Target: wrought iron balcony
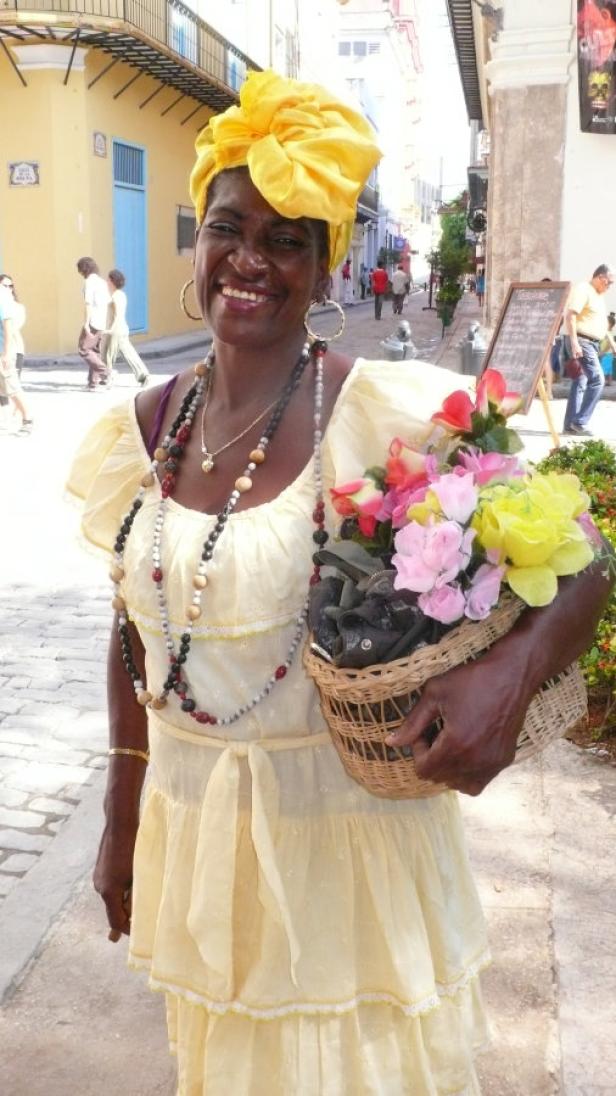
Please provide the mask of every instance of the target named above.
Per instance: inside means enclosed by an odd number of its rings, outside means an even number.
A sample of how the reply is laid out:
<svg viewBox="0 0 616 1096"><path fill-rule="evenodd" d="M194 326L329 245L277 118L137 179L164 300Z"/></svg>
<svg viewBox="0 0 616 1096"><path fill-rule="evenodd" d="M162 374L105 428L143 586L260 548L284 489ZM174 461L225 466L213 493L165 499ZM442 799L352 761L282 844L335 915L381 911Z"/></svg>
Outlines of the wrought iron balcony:
<svg viewBox="0 0 616 1096"><path fill-rule="evenodd" d="M377 218L379 206L379 193L378 188L368 183L363 188L359 197L357 218L360 223L364 223Z"/></svg>
<svg viewBox="0 0 616 1096"><path fill-rule="evenodd" d="M223 110L237 101L239 89L248 70L261 68L179 0L0 0L0 46L8 40L24 42L70 42L74 46L95 47L112 55L112 63L125 62L217 111Z"/></svg>

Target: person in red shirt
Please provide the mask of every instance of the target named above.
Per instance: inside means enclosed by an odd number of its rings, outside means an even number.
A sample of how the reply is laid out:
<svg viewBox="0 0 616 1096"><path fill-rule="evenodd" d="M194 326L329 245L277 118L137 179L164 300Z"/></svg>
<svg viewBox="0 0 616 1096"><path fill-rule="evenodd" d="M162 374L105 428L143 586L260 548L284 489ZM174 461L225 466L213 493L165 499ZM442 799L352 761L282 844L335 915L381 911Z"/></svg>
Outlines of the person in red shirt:
<svg viewBox="0 0 616 1096"><path fill-rule="evenodd" d="M372 289L374 297L375 319L380 320L381 318L382 306L384 295L387 289L389 280L383 262L378 262L377 267L371 274Z"/></svg>

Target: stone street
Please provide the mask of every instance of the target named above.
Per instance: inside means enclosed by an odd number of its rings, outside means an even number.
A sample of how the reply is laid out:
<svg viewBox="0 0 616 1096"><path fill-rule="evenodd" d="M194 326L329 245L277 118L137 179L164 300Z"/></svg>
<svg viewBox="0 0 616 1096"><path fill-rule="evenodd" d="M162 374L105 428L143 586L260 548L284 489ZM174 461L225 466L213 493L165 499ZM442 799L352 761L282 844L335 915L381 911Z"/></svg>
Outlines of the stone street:
<svg viewBox="0 0 616 1096"><path fill-rule="evenodd" d="M77 510L64 499L63 486L72 453L82 435L106 407L134 394L133 380L125 371L110 392L86 393L81 366L64 360L53 367L25 368L24 380L36 425L31 437L15 436L5 414L0 426L0 452L4 460L0 696L0 997L26 976L6 1006L2 1023L5 1058L2 1089L9 1096L65 1096L66 1092L97 1096L120 1087L129 1096L172 1093L172 1072L167 1060L160 1006L123 969L123 943L114 949L106 943L103 912L88 885L100 825L103 776L106 765L105 658L111 615L105 563L79 544ZM489 1002L495 1015L496 1047L486 1059L484 1082L489 1096L547 1096L616 1092L616 1038L606 1011L616 992L615 979L579 927L589 923L596 939L604 943L616 920L615 889L609 882L616 800L616 771L562 743L544 761L527 763L499 779L478 801L465 801L473 857L494 940L497 963L487 980ZM456 344L477 312L473 299L463 300L454 332L444 341L434 312L425 312L426 295L418 292L405 307L421 357L456 367ZM352 355L381 358L380 340L396 326L388 304L378 324L369 301L349 309L341 349ZM549 450L551 442L538 400L527 418L515 420L534 459ZM189 338L172 357L148 358L148 366L161 380L201 356ZM616 443L615 403L603 400L592 423L600 435ZM555 420L562 423L563 399L554 401ZM45 1029L52 1008L54 1027Z"/></svg>

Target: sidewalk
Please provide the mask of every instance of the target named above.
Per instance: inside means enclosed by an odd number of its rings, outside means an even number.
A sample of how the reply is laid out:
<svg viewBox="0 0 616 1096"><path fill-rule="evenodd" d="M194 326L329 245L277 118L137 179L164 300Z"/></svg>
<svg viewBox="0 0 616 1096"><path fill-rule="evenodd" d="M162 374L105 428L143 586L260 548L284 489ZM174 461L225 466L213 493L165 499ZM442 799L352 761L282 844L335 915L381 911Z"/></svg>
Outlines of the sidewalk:
<svg viewBox="0 0 616 1096"><path fill-rule="evenodd" d="M0 675L0 997L5 996L0 1022L3 1050L1 1096L103 1096L118 1089L125 1096L174 1096L173 1069L167 1056L162 999L150 997L140 978L124 969L125 940L114 946L107 942L102 908L89 883L101 822L105 759L104 654L110 621L109 594L101 561L83 554L76 540L77 516L61 502L65 470L78 437L102 411L132 391L130 378L96 398L59 383L51 369L47 384L28 383L38 429L28 440L0 436L4 465L18 471L4 480L3 516L20 550L3 563L3 609ZM481 1066L484 1096L605 1096L616 1091L615 845L616 829L616 768L567 743L558 743L543 757L506 771L476 800L462 798L474 867L487 914L495 962L485 978L487 1004L493 1018L495 1042ZM427 299L421 292L405 308L421 357L453 355L470 319L466 300L444 341L435 313L422 311ZM347 328L338 345L349 354L381 358L380 341L396 327L389 308L378 324L368 301L347 310ZM538 406L518 422L530 451L544 452L551 445ZM616 442L616 425L611 405L596 412L602 435Z"/></svg>
<svg viewBox="0 0 616 1096"><path fill-rule="evenodd" d="M147 362L194 352L197 357L204 356L211 343L211 336L200 327L195 332L173 335L145 340L134 344L141 358ZM65 369L73 366L85 370L84 363L77 353L58 354L54 355L49 353L40 355L27 354L25 364L25 369L40 370Z"/></svg>

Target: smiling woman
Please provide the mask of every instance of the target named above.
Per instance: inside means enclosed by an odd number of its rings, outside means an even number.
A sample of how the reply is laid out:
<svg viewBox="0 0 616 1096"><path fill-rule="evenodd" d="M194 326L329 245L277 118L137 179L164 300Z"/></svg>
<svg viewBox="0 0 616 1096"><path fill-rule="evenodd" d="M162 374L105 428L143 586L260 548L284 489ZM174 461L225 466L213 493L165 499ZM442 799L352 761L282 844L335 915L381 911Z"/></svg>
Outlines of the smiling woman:
<svg viewBox="0 0 616 1096"><path fill-rule="evenodd" d="M473 1052L486 1039L478 975L488 956L483 921L467 862L456 795L450 791L423 801L376 799L346 776L325 727L316 692L298 658L305 632L307 592L322 579L313 555L336 530L330 490L378 461L392 436L415 448L428 437L431 415L460 379L424 363L354 362L308 337L303 316L347 251L358 195L379 154L366 121L322 89L259 72L248 77L237 106L212 119L199 141L191 188L200 225L195 256L196 293L214 337L207 361L108 413L88 435L76 459L69 487L85 501L84 533L109 552L117 618L108 663L111 750L104 827L95 874L114 940L130 933L130 960L166 995L170 1041L178 1059L178 1096L437 1096L478 1094ZM538 684L572 660L572 644L584 642L607 584L593 577L576 608L575 639L558 613L555 625L539 617L493 647L489 663L444 674L431 701L446 707L432 779L475 793L512 760L520 721ZM436 716L415 717L415 739L428 734ZM147 757L151 774L139 813ZM430 751L424 742L421 765L430 766Z"/></svg>

